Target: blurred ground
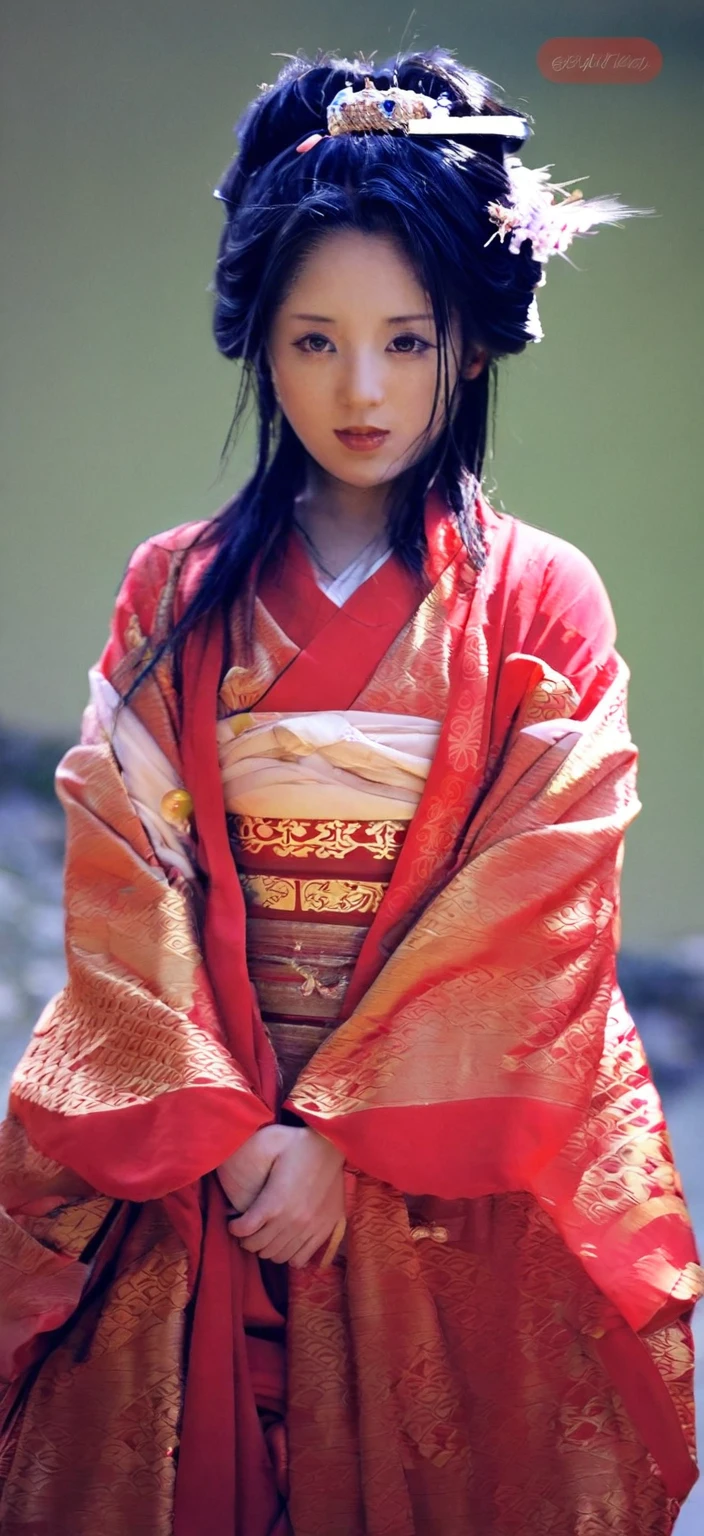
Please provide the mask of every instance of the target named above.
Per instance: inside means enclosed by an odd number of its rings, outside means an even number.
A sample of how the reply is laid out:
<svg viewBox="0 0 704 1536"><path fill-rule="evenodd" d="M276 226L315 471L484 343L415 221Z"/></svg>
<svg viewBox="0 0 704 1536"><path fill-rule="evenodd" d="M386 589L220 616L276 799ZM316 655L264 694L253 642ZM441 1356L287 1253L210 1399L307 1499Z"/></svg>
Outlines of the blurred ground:
<svg viewBox="0 0 704 1536"><path fill-rule="evenodd" d="M31 791L0 779L0 1115L4 1112L11 1073L44 1002L64 983L62 895L63 817L56 802L47 796L44 770L38 770L38 780ZM685 1190L701 1244L704 1249L704 1168L702 1126L704 1119L704 942L693 939L660 957L624 956L620 971L622 985L641 1032L662 1097ZM677 1523L677 1536L700 1536L704 1529L704 1476L692 1493ZM704 1302L694 1316L698 1345L698 1403L700 1442L704 1447Z"/></svg>

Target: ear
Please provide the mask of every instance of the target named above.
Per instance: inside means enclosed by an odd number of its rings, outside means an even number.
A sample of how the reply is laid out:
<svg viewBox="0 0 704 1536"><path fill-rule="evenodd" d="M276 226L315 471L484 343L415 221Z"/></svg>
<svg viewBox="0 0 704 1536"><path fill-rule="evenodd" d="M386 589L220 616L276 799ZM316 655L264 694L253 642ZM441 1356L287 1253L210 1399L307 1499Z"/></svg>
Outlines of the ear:
<svg viewBox="0 0 704 1536"><path fill-rule="evenodd" d="M480 374L485 366L489 358L489 351L485 348L475 347L468 355L461 369L461 377L465 380L472 380Z"/></svg>

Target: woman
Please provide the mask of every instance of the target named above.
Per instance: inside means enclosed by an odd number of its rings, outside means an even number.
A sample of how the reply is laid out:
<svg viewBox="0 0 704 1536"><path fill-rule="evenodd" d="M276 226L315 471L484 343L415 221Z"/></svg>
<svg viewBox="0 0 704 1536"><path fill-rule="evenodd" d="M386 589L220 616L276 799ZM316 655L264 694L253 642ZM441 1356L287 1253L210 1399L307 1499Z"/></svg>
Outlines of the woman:
<svg viewBox="0 0 704 1536"><path fill-rule="evenodd" d="M152 537L133 554L117 600L109 641L93 674L82 742L60 764L57 787L67 812L67 988L47 1006L15 1075L3 1146L3 1532L272 1536L522 1536L668 1533L694 1477L690 1312L703 1280L657 1096L616 980L618 885L625 829L638 811L621 660L608 595L590 561L570 544L492 508L480 490L492 369L541 335L535 297L547 258L593 224L635 211L552 188L514 156L529 128L445 52L399 57L394 70L325 57L292 60L242 118L239 154L219 188L226 216L215 280L215 333L221 352L246 364L237 422L252 384L259 407L259 460L250 482L213 520Z"/></svg>

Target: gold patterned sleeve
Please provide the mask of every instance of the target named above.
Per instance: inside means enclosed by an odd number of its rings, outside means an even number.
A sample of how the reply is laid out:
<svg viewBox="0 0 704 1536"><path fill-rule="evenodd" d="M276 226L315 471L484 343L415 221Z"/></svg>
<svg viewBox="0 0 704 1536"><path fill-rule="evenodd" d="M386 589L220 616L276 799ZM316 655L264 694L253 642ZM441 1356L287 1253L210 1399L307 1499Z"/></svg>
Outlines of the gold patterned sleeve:
<svg viewBox="0 0 704 1536"><path fill-rule="evenodd" d="M11 1084L11 1108L38 1151L78 1174L100 1193L135 1200L153 1199L182 1188L218 1166L258 1128L273 1118L229 1050L201 951L200 882L159 858L139 804L132 800L112 740L95 708L88 708L81 741L59 764L56 783L67 821L65 888L67 984L43 1012ZM118 597L109 641L96 670L106 684L121 694L159 635L160 615L182 553L146 544L133 557ZM178 782L182 782L177 724L178 708L167 666L158 667L135 696L134 715L141 732Z"/></svg>

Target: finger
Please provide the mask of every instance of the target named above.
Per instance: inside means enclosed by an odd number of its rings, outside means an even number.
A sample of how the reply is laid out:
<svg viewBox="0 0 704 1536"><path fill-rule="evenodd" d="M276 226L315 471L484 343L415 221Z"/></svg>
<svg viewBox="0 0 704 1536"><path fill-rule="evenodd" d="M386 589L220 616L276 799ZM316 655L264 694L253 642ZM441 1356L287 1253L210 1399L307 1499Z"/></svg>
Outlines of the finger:
<svg viewBox="0 0 704 1536"><path fill-rule="evenodd" d="M313 1256L323 1245L326 1239L326 1235L325 1228L315 1234L313 1238L303 1244L289 1261L294 1268L301 1268L305 1266Z"/></svg>
<svg viewBox="0 0 704 1536"><path fill-rule="evenodd" d="M301 1249L301 1233L293 1236L285 1234L268 1248L260 1251L259 1258L269 1259L277 1263L286 1263Z"/></svg>
<svg viewBox="0 0 704 1536"><path fill-rule="evenodd" d="M279 1247L290 1235L290 1228L280 1223L267 1223L260 1231L245 1239L240 1239L241 1244L247 1251L263 1257L267 1256L265 1251L274 1246ZM301 1233L298 1237L298 1247L301 1242Z"/></svg>
<svg viewBox="0 0 704 1536"><path fill-rule="evenodd" d="M261 1229L268 1222L277 1218L278 1212L265 1188L245 1213L230 1222L230 1229L239 1239L248 1238Z"/></svg>

